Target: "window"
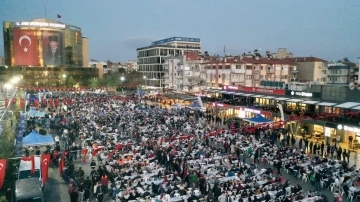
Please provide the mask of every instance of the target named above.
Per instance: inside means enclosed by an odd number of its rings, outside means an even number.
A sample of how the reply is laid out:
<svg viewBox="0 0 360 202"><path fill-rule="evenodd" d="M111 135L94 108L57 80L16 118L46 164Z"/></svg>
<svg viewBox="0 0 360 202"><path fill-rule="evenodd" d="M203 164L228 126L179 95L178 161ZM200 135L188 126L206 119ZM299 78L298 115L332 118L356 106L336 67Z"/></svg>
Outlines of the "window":
<svg viewBox="0 0 360 202"><path fill-rule="evenodd" d="M225 69L230 69L230 65L225 65Z"/></svg>
<svg viewBox="0 0 360 202"><path fill-rule="evenodd" d="M247 79L252 79L252 75L246 75L246 79L249 80Z"/></svg>
<svg viewBox="0 0 360 202"><path fill-rule="evenodd" d="M241 65L236 65L236 69L242 69Z"/></svg>
<svg viewBox="0 0 360 202"><path fill-rule="evenodd" d="M219 78L221 78L221 75L219 73Z"/></svg>
<svg viewBox="0 0 360 202"><path fill-rule="evenodd" d="M281 75L281 79L288 79L288 75Z"/></svg>
<svg viewBox="0 0 360 202"><path fill-rule="evenodd" d="M261 66L260 69L263 70L264 70L264 66Z"/></svg>
<svg viewBox="0 0 360 202"><path fill-rule="evenodd" d="M247 65L246 68L246 70L252 70L252 66L251 65Z"/></svg>

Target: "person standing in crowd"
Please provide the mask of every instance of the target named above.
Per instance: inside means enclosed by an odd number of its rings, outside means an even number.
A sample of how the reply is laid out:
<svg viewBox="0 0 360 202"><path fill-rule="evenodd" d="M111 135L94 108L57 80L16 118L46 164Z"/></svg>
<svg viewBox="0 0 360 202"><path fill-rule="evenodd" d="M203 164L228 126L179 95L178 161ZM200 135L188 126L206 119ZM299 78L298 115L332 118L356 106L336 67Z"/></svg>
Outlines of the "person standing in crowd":
<svg viewBox="0 0 360 202"><path fill-rule="evenodd" d="M353 137L352 135L349 135L348 139L349 141L349 148L351 148L352 147Z"/></svg>
<svg viewBox="0 0 360 202"><path fill-rule="evenodd" d="M280 161L278 161L276 165L277 170L277 174L281 176L281 174L282 162Z"/></svg>

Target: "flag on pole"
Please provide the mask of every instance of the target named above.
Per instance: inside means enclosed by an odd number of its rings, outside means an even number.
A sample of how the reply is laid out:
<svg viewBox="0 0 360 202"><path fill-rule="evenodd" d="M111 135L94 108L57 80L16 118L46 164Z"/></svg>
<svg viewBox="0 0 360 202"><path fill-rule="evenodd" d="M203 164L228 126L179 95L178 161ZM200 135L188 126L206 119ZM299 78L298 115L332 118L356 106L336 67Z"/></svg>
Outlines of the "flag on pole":
<svg viewBox="0 0 360 202"><path fill-rule="evenodd" d="M61 15L57 14L57 18L61 18Z"/></svg>

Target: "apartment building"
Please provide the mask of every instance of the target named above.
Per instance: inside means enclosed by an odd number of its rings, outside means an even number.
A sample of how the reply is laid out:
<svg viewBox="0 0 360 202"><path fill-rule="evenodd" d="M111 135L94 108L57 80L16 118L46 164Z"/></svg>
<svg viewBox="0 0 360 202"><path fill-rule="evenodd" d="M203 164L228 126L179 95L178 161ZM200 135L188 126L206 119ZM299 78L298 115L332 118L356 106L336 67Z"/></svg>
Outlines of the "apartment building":
<svg viewBox="0 0 360 202"><path fill-rule="evenodd" d="M327 61L319 58L310 56L311 57L301 57L287 58L285 59L293 62L297 64L298 76L298 80L302 82L311 82L319 84L325 84L327 81Z"/></svg>
<svg viewBox="0 0 360 202"><path fill-rule="evenodd" d="M262 80L271 81L277 81L281 82L288 83L292 81L296 81L297 75L298 73L296 64L288 60L273 58L270 56L266 58L262 57L250 57L238 56L233 58L222 58L215 61L211 61L203 63L203 68L201 71L201 76L206 82L207 88L220 88L224 85L238 85L252 87L259 87Z"/></svg>
<svg viewBox="0 0 360 202"><path fill-rule="evenodd" d="M163 66L164 72L164 84L165 88L168 88L176 91L189 92L199 92L205 88L205 83L203 79L201 79L200 75L201 65L207 57L202 56L197 53L193 52L185 52L184 55L172 56L164 57L164 62Z"/></svg>
<svg viewBox="0 0 360 202"><path fill-rule="evenodd" d="M283 59L288 58L292 58L294 57L293 53L289 52L288 53L286 48L279 48L277 53L273 53L272 56L274 58Z"/></svg>
<svg viewBox="0 0 360 202"><path fill-rule="evenodd" d="M124 63L124 68L125 68L127 72L138 71L138 67L137 62L136 60L129 60Z"/></svg>
<svg viewBox="0 0 360 202"><path fill-rule="evenodd" d="M164 58L165 57L173 55L173 56L184 55L184 52L195 52L200 55L201 51L200 38L173 37L170 38L164 39L152 42L150 46L139 48L137 50L137 61L139 72L142 73L146 81L146 86L163 87L164 85L164 72L163 68Z"/></svg>
<svg viewBox="0 0 360 202"><path fill-rule="evenodd" d="M357 68L355 63L338 61L339 62L329 63L327 66L328 70L327 77L327 83L330 84L348 84L352 82L357 82L358 73Z"/></svg>

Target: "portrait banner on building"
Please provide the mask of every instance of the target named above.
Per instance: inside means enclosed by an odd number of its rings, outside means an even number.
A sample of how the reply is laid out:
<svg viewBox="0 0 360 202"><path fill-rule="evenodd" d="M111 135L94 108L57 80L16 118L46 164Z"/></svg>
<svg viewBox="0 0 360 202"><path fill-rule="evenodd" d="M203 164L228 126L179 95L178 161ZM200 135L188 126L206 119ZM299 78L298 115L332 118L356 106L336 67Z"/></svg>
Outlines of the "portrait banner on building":
<svg viewBox="0 0 360 202"><path fill-rule="evenodd" d="M64 64L64 48L63 43L64 37L63 32L59 31L44 31L42 35L43 53L43 57L44 65L49 66L59 66Z"/></svg>
<svg viewBox="0 0 360 202"><path fill-rule="evenodd" d="M14 37L13 36L14 42L13 40L14 46L14 65L17 66L23 65L26 66L38 66L39 64L39 59L38 55L39 55L37 35L36 34L36 30L20 29L14 29L13 33Z"/></svg>

